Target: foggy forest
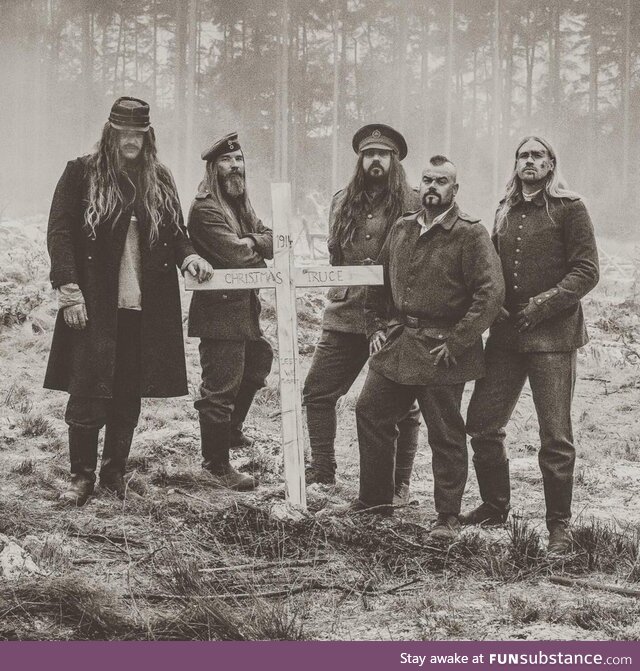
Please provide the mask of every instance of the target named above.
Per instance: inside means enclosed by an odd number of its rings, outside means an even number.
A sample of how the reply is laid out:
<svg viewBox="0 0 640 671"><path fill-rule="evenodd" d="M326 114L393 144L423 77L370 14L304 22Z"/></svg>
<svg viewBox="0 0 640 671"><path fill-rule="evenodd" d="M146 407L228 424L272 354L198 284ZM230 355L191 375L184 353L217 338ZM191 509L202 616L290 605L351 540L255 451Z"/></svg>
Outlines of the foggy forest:
<svg viewBox="0 0 640 671"><path fill-rule="evenodd" d="M161 156L175 174L185 208L193 196L203 168L198 155L209 141L234 129L241 133L254 200L265 210L271 181L291 181L298 213L316 216L315 203L324 202L349 179L354 161L350 143L353 132L366 122L387 122L401 129L409 143L406 169L413 184L430 154L446 153L459 165L462 204L490 224L498 197L511 171L515 144L522 135L537 132L552 139L568 184L588 198L600 235L631 234L638 227L626 214L639 200L634 184L640 169L638 119L640 44L640 5L629 0L297 0L2 0L0 27L0 121L4 130L0 155L0 209L13 216L44 211L65 161L92 150L114 98L130 94L150 101Z"/></svg>

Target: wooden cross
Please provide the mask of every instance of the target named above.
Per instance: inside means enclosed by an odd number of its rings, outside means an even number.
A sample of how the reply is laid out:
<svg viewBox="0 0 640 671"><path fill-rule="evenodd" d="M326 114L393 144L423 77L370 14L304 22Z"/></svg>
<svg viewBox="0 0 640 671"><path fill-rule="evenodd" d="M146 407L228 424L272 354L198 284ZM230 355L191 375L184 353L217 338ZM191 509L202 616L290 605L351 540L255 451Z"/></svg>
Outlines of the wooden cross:
<svg viewBox="0 0 640 671"><path fill-rule="evenodd" d="M297 335L296 289L302 287L323 287L383 284L382 265L296 267L294 261L290 183L275 183L271 186L273 225L274 255L273 267L263 268L215 269L212 279L200 284L187 273L185 280L185 288L192 290L275 289L278 344L282 436L286 498L288 502L306 509L306 497L304 471L304 450Z"/></svg>

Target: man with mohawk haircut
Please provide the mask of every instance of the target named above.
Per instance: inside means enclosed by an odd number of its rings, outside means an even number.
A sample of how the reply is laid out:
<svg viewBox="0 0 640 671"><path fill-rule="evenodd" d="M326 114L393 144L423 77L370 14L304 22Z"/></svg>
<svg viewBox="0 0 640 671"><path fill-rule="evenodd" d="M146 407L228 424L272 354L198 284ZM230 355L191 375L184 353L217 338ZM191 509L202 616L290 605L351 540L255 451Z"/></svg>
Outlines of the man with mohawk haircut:
<svg viewBox="0 0 640 671"><path fill-rule="evenodd" d="M125 468L143 397L169 397L187 395L187 385L179 288L175 265L202 281L211 277L212 267L195 253L184 228L176 186L169 170L158 161L154 131L150 124L148 104L136 98L122 97L115 101L94 153L69 162L56 188L50 212L47 240L51 263L50 279L58 294L59 308L44 387L70 393L65 415L69 433L71 486L60 495L63 502L83 506L95 489L99 430L106 426L100 474L100 486L122 498L126 495Z"/></svg>

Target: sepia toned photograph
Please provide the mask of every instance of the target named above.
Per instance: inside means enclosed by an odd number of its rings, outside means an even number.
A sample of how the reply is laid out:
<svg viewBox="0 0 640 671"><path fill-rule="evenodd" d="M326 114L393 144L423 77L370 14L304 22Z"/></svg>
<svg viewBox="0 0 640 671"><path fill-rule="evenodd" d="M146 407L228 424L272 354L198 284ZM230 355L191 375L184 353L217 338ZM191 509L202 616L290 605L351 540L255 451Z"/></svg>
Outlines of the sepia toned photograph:
<svg viewBox="0 0 640 671"><path fill-rule="evenodd" d="M503 642L613 642L640 640L640 3L630 0L0 0L0 641L277 641L492 642L496 666ZM397 647L393 663L426 666L429 660Z"/></svg>

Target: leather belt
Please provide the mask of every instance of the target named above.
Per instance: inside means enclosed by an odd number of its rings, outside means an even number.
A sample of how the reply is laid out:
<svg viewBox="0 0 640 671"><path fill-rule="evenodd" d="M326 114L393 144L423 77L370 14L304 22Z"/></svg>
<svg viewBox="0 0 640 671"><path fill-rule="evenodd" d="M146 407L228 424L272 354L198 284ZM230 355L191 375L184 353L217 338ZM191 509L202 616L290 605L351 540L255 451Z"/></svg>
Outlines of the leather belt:
<svg viewBox="0 0 640 671"><path fill-rule="evenodd" d="M450 333L453 327L449 326L436 325L433 320L428 320L406 315L401 315L397 321L400 321L410 328L416 328L425 329L426 331L425 335L440 340L446 339Z"/></svg>

